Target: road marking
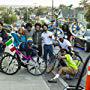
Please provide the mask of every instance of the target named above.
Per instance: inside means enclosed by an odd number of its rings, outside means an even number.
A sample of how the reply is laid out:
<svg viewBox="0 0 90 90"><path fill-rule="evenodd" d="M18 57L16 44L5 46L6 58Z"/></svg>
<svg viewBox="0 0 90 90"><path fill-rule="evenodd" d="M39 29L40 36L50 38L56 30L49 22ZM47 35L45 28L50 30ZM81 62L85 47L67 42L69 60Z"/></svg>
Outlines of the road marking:
<svg viewBox="0 0 90 90"><path fill-rule="evenodd" d="M63 85L64 87L68 87L69 85L61 78L59 78L59 80Z"/></svg>

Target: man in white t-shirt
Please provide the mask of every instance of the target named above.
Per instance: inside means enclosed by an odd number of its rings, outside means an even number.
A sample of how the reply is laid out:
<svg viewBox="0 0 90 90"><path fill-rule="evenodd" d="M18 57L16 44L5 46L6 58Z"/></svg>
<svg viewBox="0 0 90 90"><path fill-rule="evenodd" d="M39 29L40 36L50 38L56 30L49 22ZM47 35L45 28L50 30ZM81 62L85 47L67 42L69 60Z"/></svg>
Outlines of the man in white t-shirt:
<svg viewBox="0 0 90 90"><path fill-rule="evenodd" d="M69 53L70 52L74 49L73 48L71 44L68 40L63 38L63 36L59 36L59 45L62 49L66 49Z"/></svg>
<svg viewBox="0 0 90 90"><path fill-rule="evenodd" d="M54 56L53 55L53 45L52 47L54 36L52 32L48 31L48 26L49 25L45 24L41 27L43 28L43 33L41 34L42 42L44 49L44 58L47 62L47 55L49 54L50 57Z"/></svg>
<svg viewBox="0 0 90 90"><path fill-rule="evenodd" d="M59 35L61 36L58 36L59 41L58 39L58 45L60 48L61 49L66 49L68 54L72 55L73 53L72 52L73 48L70 42L66 39L64 39L64 35ZM60 62L60 65L65 66L66 66L66 64L62 59ZM58 66L59 68L59 65Z"/></svg>

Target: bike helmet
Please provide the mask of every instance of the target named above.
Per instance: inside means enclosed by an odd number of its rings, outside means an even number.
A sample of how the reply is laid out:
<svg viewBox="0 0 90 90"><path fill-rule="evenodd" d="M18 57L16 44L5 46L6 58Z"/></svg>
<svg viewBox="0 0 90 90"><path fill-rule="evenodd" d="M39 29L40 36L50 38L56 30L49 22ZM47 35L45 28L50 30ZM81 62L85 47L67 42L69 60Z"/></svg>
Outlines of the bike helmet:
<svg viewBox="0 0 90 90"><path fill-rule="evenodd" d="M32 43L33 41L31 37L30 36L27 40L27 42L28 42Z"/></svg>

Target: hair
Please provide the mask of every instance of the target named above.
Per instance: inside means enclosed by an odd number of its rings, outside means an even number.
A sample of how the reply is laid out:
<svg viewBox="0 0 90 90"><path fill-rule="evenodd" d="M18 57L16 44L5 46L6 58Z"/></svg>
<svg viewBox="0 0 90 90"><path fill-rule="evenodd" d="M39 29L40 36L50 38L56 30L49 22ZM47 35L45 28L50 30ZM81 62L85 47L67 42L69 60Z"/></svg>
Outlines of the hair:
<svg viewBox="0 0 90 90"><path fill-rule="evenodd" d="M42 26L42 29L45 25L48 29L48 26L45 22Z"/></svg>
<svg viewBox="0 0 90 90"><path fill-rule="evenodd" d="M1 26L3 26L3 22L1 20L0 22Z"/></svg>
<svg viewBox="0 0 90 90"><path fill-rule="evenodd" d="M60 49L61 53L65 53L64 52L68 53L69 52L65 49L61 49L61 51Z"/></svg>
<svg viewBox="0 0 90 90"><path fill-rule="evenodd" d="M24 31L23 27L20 27L18 30L19 33L22 28L22 35L25 35L25 31Z"/></svg>
<svg viewBox="0 0 90 90"><path fill-rule="evenodd" d="M41 24L39 23L37 23L33 26L37 27L35 26L40 26L41 28Z"/></svg>
<svg viewBox="0 0 90 90"><path fill-rule="evenodd" d="M28 26L32 28L32 24L31 23L27 23L25 27L27 28Z"/></svg>

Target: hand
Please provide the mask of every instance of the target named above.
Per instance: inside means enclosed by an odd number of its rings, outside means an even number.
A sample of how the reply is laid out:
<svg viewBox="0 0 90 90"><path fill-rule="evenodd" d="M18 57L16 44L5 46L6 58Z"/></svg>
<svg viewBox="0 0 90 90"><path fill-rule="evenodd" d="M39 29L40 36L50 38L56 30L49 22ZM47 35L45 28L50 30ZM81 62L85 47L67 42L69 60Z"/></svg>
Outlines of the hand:
<svg viewBox="0 0 90 90"><path fill-rule="evenodd" d="M2 38L1 36L0 39L0 43L3 43Z"/></svg>
<svg viewBox="0 0 90 90"><path fill-rule="evenodd" d="M56 57L58 60L62 58L60 56L62 55L57 55Z"/></svg>
<svg viewBox="0 0 90 90"><path fill-rule="evenodd" d="M59 38L55 37L55 41L58 41L58 39Z"/></svg>

